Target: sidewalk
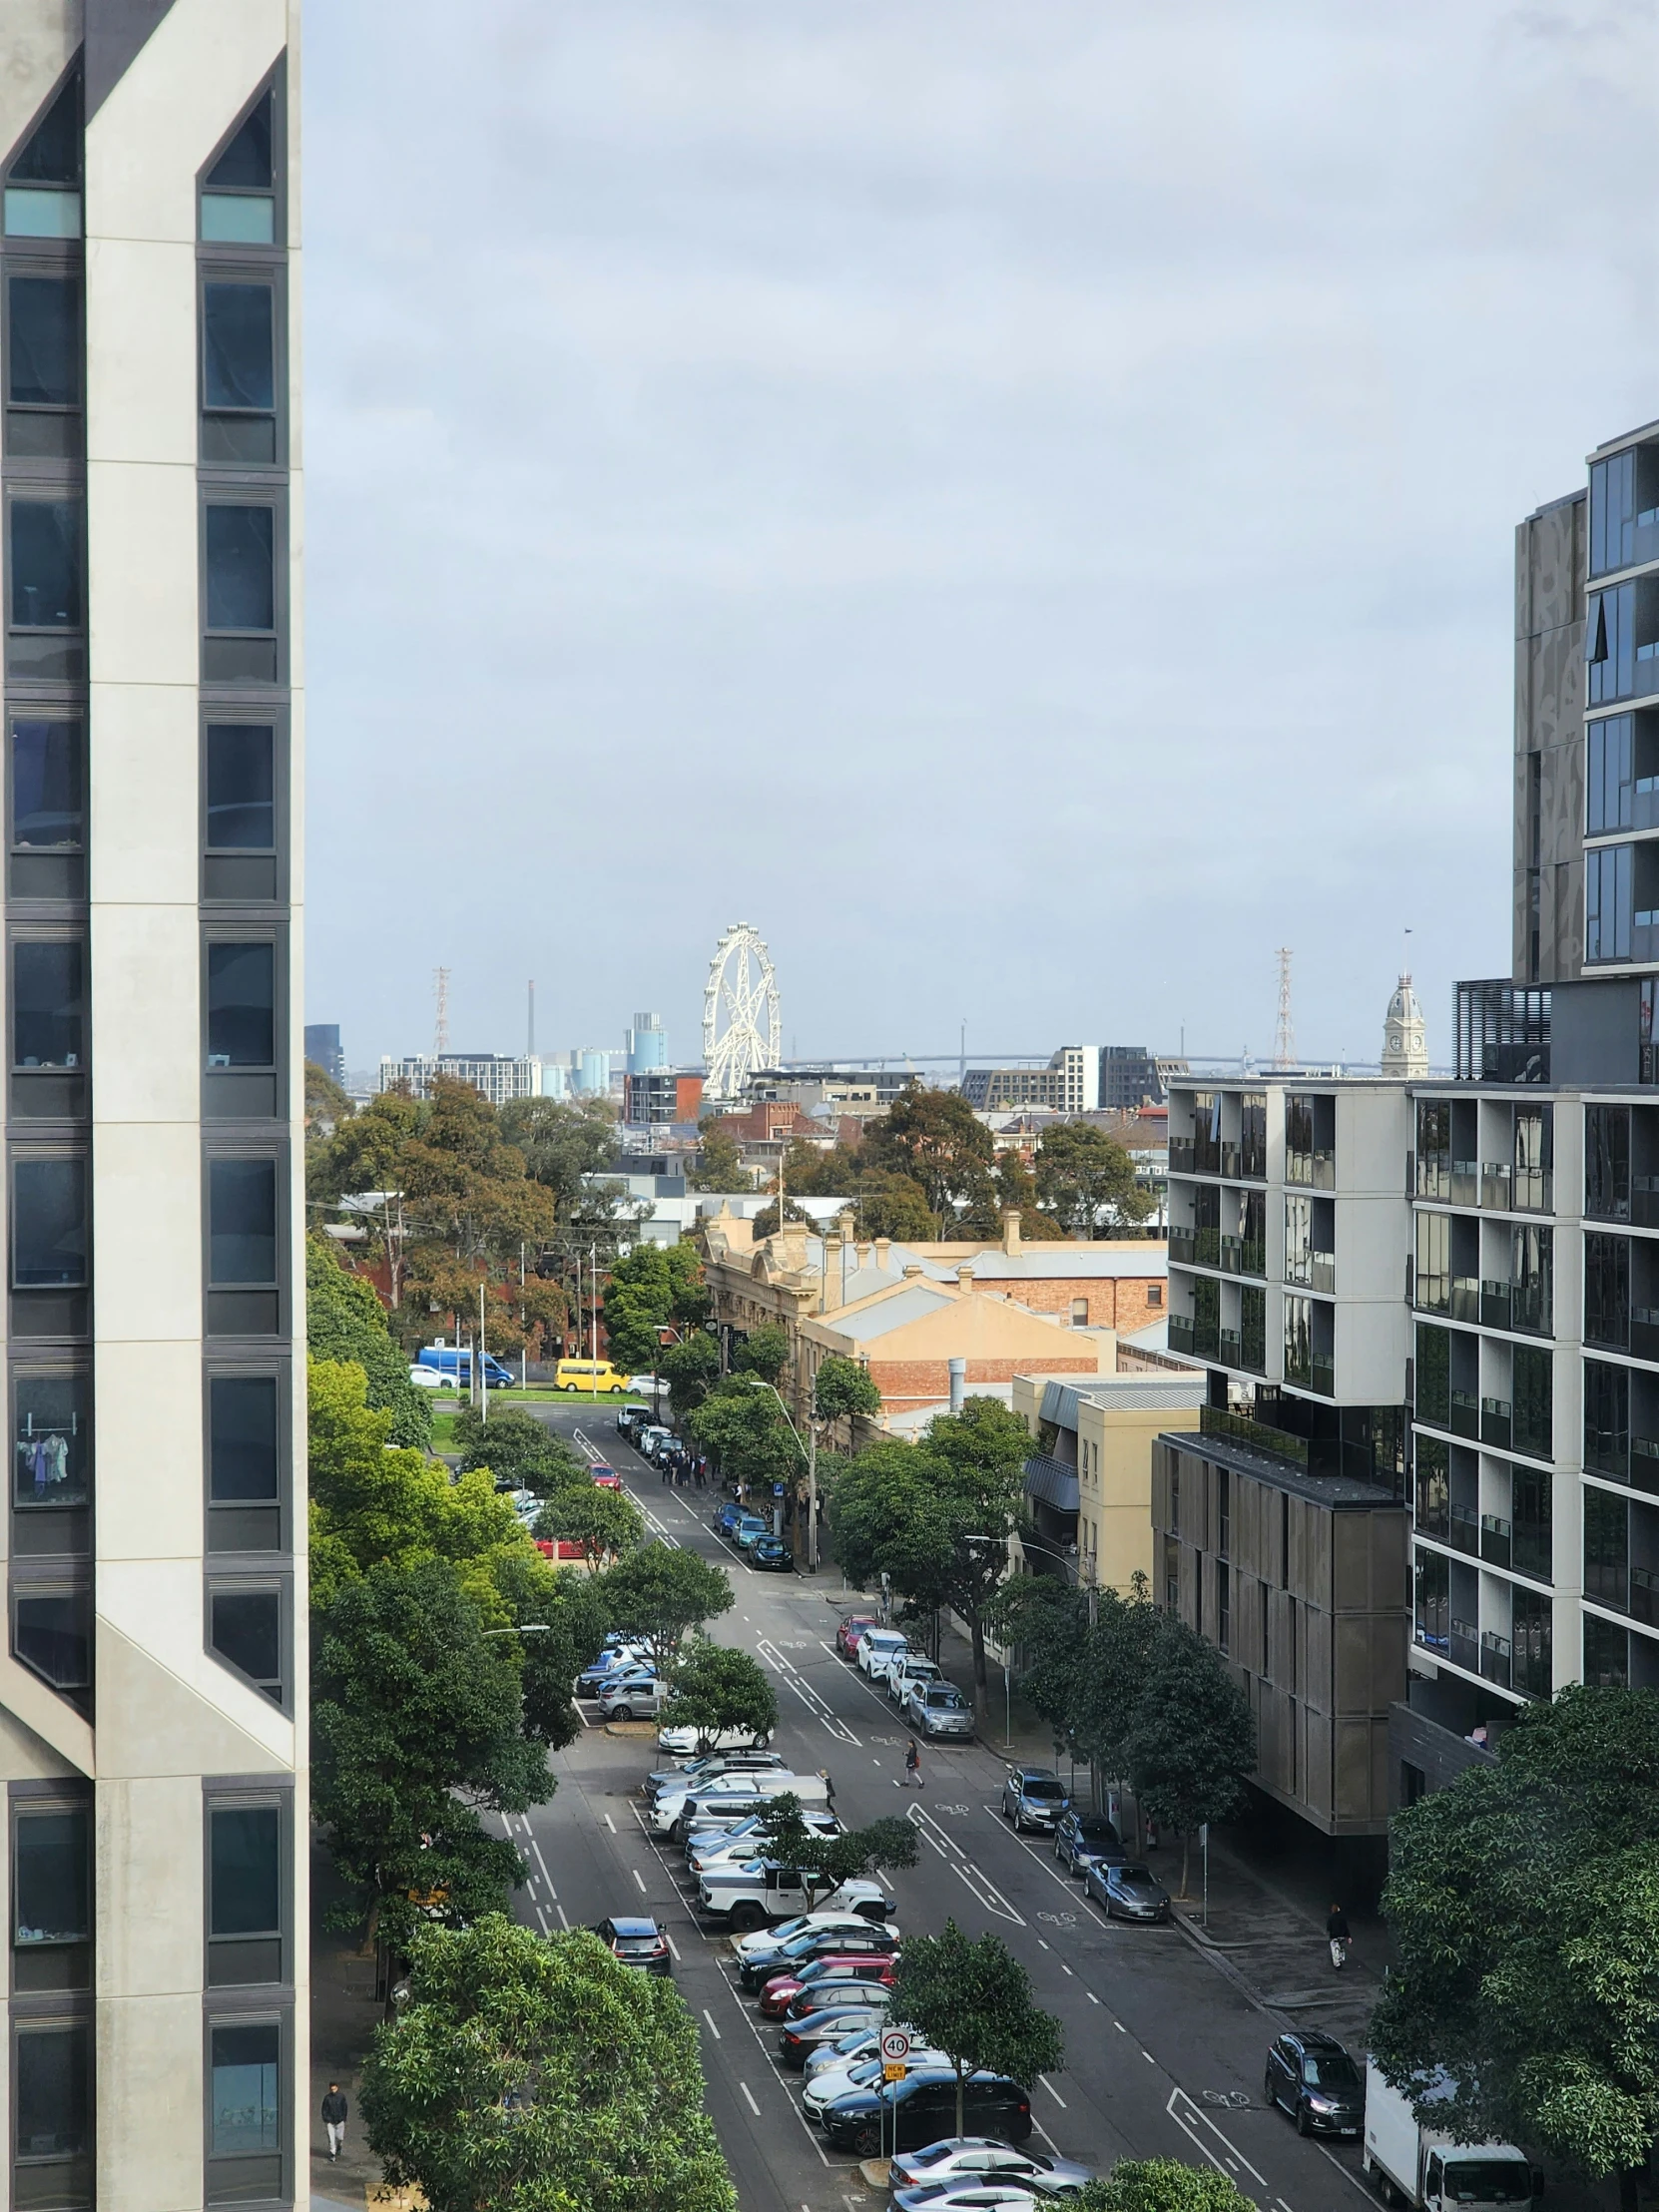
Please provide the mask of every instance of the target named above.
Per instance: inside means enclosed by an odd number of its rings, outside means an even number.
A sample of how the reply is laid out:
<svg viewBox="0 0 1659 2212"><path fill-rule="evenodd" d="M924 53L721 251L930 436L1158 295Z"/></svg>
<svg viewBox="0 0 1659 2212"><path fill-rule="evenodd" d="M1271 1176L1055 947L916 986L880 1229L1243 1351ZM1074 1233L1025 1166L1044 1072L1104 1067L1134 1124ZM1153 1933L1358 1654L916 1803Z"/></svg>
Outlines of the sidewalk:
<svg viewBox="0 0 1659 2212"><path fill-rule="evenodd" d="M334 1934L323 1926L323 1913L342 1893L327 1851L313 1842L311 1857L312 1927L311 1931L310 2081L307 2120L313 2205L339 2204L360 2212L381 2181L379 2161L367 2150L360 2124L358 2094L361 2061L383 2009L375 1997L375 1960L361 1953L356 1936ZM338 2080L350 2106L343 2151L337 2162L329 2162L318 2108L329 2080Z"/></svg>

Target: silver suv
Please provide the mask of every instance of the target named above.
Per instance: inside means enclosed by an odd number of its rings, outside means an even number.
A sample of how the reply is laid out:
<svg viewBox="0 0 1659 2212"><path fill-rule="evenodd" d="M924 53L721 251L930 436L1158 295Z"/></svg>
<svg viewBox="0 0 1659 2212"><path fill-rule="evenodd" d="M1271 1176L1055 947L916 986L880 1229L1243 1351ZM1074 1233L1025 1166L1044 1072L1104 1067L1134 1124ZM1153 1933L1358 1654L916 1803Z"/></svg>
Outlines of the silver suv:
<svg viewBox="0 0 1659 2212"><path fill-rule="evenodd" d="M974 1732L974 1719L971 1707L952 1683L938 1681L922 1681L915 1684L906 1696L903 1709L906 1718L916 1730L931 1739L970 1739Z"/></svg>

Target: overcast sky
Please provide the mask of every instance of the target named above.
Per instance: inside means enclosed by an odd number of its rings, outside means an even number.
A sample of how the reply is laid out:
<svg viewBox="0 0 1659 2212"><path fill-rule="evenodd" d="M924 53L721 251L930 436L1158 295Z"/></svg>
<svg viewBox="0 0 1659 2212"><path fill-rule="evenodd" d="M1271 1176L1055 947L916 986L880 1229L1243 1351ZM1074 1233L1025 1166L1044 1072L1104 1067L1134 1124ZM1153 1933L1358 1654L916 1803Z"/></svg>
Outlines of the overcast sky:
<svg viewBox="0 0 1659 2212"><path fill-rule="evenodd" d="M703 973L723 925L750 918L772 944L789 1053L938 1052L1043 1051L1066 1040L1269 1051L1280 945L1293 946L1302 1053L1374 1058L1406 925L1436 1062L1448 1058L1452 978L1507 972L1514 522L1581 481L1588 447L1659 414L1659 262L1652 185L1659 64L1654 0L320 0L304 29L309 1020L339 1020L349 1066L431 1045L433 967L448 965L455 1046L521 1049L526 978L537 979L539 1046L616 1043L636 1007L663 1012L674 1058L697 1057Z"/></svg>

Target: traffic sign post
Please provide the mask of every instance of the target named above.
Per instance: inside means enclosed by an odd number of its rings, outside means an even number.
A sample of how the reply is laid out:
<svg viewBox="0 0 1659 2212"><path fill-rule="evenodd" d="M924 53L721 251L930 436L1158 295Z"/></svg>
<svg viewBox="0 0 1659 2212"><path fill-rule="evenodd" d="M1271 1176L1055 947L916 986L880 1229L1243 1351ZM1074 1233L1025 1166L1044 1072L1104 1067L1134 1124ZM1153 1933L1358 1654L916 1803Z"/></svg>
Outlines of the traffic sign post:
<svg viewBox="0 0 1659 2212"><path fill-rule="evenodd" d="M904 2079L907 2072L907 2060L912 2047L912 2037L905 2028L888 2026L881 2030L879 2045L883 2068L883 2085L894 2084ZM882 2140L880 2153L885 2154L885 2108L883 2104L879 2109ZM896 2111L894 2112L894 2132L896 2149Z"/></svg>

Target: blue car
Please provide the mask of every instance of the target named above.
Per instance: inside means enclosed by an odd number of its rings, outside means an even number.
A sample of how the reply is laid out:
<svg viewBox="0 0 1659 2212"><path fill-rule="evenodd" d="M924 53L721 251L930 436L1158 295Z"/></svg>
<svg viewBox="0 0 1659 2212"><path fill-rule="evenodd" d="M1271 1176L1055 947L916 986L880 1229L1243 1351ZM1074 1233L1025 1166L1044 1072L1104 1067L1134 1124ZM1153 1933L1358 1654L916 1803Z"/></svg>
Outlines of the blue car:
<svg viewBox="0 0 1659 2212"><path fill-rule="evenodd" d="M751 1551L752 1565L764 1570L794 1572L793 1554L784 1539L769 1534L760 1537L754 1541Z"/></svg>
<svg viewBox="0 0 1659 2212"><path fill-rule="evenodd" d="M732 1540L740 1549L748 1550L762 1538L770 1533L770 1523L760 1516L746 1513L732 1532Z"/></svg>
<svg viewBox="0 0 1659 2212"><path fill-rule="evenodd" d="M745 1508L735 1501L727 1501L720 1509L715 1522L716 1529L722 1536L730 1536L745 1516Z"/></svg>

